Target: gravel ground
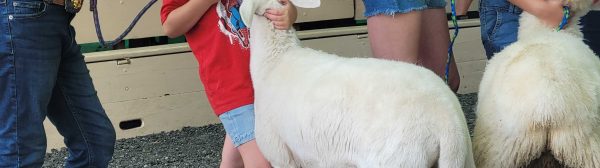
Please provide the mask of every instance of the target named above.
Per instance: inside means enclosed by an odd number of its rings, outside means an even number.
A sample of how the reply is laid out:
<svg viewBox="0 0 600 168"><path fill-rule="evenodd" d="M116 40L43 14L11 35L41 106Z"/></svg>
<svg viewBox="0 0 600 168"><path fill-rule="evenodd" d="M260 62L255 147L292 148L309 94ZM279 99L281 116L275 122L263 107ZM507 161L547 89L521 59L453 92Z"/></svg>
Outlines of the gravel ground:
<svg viewBox="0 0 600 168"><path fill-rule="evenodd" d="M224 131L221 124L192 128L183 128L182 130L162 133L127 139L118 140L116 146L114 157L109 167L129 167L140 168L147 167L158 168L191 167L196 168L213 167L217 167L220 160L220 152L224 136ZM470 128L472 129L475 118L474 109L477 98L475 94L458 95ZM54 150L46 155L46 159L44 168L57 168L62 167L64 160L67 156L66 150Z"/></svg>

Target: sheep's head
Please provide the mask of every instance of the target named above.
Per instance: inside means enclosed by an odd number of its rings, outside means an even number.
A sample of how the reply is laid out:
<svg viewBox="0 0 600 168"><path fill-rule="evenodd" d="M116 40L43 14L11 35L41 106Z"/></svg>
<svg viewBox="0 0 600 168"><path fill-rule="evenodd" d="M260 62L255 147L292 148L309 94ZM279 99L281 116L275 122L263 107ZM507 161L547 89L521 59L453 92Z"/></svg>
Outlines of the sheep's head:
<svg viewBox="0 0 600 168"><path fill-rule="evenodd" d="M582 16L586 14L591 10L596 9L600 9L600 1L598 0L565 0L569 2L570 2L570 10L579 16Z"/></svg>
<svg viewBox="0 0 600 168"><path fill-rule="evenodd" d="M262 16L265 13L266 9L273 8L279 8L283 5L277 0L244 0L241 5L240 10L240 14L244 23L249 26L251 26L254 15L255 14ZM320 0L290 0L295 6L303 8L315 8L320 6Z"/></svg>

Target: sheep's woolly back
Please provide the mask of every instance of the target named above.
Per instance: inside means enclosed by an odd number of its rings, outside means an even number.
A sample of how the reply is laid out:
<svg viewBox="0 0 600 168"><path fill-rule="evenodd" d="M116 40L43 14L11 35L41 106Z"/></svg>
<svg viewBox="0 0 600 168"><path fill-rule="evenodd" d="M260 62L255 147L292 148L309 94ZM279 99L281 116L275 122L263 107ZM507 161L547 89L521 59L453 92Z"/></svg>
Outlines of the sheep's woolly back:
<svg viewBox="0 0 600 168"><path fill-rule="evenodd" d="M532 15L524 13L520 21L519 40L495 55L489 62L480 85L474 137L474 152L478 167L520 167L541 156L544 152L548 151L552 154L544 154L544 157L551 155L567 167L582 167L587 168L600 167L600 60L583 41L577 26L572 25L567 30L557 31L544 25ZM574 9L582 9L578 4L574 4Z"/></svg>
<svg viewBox="0 0 600 168"><path fill-rule="evenodd" d="M597 167L600 163L600 115L598 111L600 100L600 62L590 49L577 37L563 33L549 36L530 39L517 42L497 54L490 62L486 68L480 87L476 124L474 136L475 153L478 167L495 167L491 165L503 165L500 167L519 167L540 156L541 152L550 150L558 160L570 167Z"/></svg>
<svg viewBox="0 0 600 168"><path fill-rule="evenodd" d="M255 91L256 139L261 151L274 167L431 167L437 163L441 167L474 167L470 139L464 116L458 100L442 79L429 70L412 64L371 58L345 58L323 52L301 47L294 31L275 30L270 22L261 15L267 7L261 6L253 6L253 18L246 17L246 21L253 20L250 27L251 61L251 73Z"/></svg>

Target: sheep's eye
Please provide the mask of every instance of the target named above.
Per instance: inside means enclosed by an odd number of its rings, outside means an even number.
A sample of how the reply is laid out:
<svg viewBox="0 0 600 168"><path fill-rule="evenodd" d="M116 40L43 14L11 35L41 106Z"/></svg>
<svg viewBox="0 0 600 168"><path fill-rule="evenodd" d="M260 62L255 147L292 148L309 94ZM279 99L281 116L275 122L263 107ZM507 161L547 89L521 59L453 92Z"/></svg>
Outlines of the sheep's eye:
<svg viewBox="0 0 600 168"><path fill-rule="evenodd" d="M283 0L280 0L278 1L280 5L285 5L283 6L287 5L288 2Z"/></svg>

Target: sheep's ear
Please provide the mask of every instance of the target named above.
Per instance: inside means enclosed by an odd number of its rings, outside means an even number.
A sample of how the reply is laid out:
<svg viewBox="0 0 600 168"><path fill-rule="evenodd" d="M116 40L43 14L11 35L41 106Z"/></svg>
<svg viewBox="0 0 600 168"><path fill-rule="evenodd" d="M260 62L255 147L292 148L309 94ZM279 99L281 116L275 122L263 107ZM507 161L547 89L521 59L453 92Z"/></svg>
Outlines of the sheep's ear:
<svg viewBox="0 0 600 168"><path fill-rule="evenodd" d="M253 17L256 10L255 0L244 0L241 5L239 11L240 9L240 13L242 20L247 27L249 27L251 26Z"/></svg>
<svg viewBox="0 0 600 168"><path fill-rule="evenodd" d="M291 0L294 5L298 7L305 8L316 8L320 6L321 2L320 0Z"/></svg>
<svg viewBox="0 0 600 168"><path fill-rule="evenodd" d="M594 0L592 6L592 10L600 10L600 0Z"/></svg>

